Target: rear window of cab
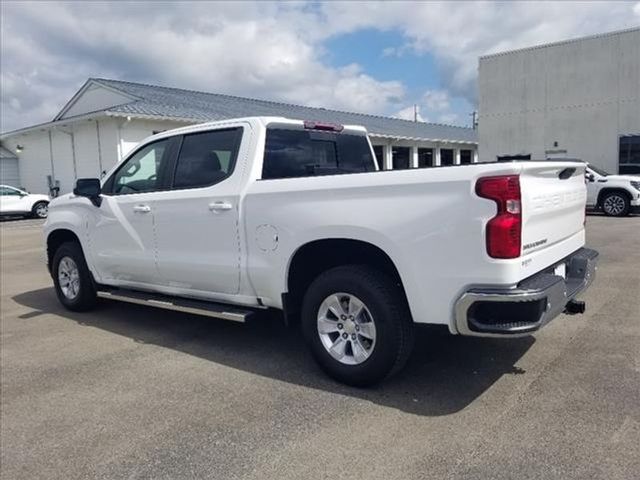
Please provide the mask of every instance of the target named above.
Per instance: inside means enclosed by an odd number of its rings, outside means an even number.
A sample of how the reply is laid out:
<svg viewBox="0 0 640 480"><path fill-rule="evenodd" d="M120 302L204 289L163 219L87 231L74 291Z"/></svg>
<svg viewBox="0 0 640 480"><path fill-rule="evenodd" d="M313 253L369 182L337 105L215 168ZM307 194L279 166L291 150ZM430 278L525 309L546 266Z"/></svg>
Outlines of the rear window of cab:
<svg viewBox="0 0 640 480"><path fill-rule="evenodd" d="M367 172L375 170L374 161L367 137L363 135L357 135L327 131L292 129L272 127L267 129L262 176L262 179L277 179Z"/></svg>

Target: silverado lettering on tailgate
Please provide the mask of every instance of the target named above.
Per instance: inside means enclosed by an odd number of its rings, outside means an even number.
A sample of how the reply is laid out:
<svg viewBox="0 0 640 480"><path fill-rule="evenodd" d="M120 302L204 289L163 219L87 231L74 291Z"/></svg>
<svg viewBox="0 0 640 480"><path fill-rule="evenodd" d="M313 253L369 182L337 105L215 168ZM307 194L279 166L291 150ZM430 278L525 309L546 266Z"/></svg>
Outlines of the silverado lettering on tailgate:
<svg viewBox="0 0 640 480"><path fill-rule="evenodd" d="M533 210L537 210L551 208L556 208L563 205L576 203L584 201L586 194L585 189L575 189L575 190L564 192L557 192L550 194L538 194L531 197L531 205Z"/></svg>

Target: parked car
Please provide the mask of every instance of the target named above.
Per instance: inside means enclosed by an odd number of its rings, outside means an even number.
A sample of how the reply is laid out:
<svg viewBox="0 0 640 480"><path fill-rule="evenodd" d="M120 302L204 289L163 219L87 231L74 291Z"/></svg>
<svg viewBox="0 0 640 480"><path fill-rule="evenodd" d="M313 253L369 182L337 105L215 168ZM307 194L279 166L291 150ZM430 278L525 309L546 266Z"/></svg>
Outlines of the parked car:
<svg viewBox="0 0 640 480"><path fill-rule="evenodd" d="M640 176L624 175L612 175L603 170L592 165L588 164L586 169L587 187L587 208L602 210L605 215L619 217L628 215L631 213L640 213Z"/></svg>
<svg viewBox="0 0 640 480"><path fill-rule="evenodd" d="M0 185L0 214L5 215L13 215L32 216L36 218L46 218L47 216L50 199L47 195L31 194L23 190L10 186L4 185Z"/></svg>
<svg viewBox="0 0 640 480"><path fill-rule="evenodd" d="M145 140L101 182L97 179L79 179L73 193L53 200L45 227L48 263L59 301L71 311L91 310L99 297L240 321L267 307L284 311L287 321L299 321L312 354L324 370L339 381L355 385L373 384L401 369L412 349L414 324L444 324L452 334L507 338L532 333L563 312L582 313L585 305L574 298L593 281L598 253L585 247L584 217L586 193L583 163L554 161L475 164L408 171L378 171L365 128L277 118L261 117L216 122L164 132Z"/></svg>

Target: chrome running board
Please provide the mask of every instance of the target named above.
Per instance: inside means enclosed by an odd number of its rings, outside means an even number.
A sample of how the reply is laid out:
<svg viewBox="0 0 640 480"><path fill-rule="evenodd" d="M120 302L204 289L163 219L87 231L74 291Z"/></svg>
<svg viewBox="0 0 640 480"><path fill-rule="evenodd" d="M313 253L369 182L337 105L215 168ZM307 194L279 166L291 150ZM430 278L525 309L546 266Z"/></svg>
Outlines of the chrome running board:
<svg viewBox="0 0 640 480"><path fill-rule="evenodd" d="M187 313L240 322L245 322L248 317L255 312L248 309L246 310L224 304L169 296L144 292L118 289L113 290L105 290L97 292L97 296L101 298L131 303Z"/></svg>

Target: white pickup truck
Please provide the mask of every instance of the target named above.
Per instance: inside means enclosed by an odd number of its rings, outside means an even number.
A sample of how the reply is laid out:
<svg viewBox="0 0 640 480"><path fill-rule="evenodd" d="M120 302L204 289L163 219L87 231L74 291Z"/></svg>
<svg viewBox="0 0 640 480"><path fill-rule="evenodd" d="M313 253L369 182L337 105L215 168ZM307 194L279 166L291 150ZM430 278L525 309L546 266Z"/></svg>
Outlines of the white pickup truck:
<svg viewBox="0 0 640 480"><path fill-rule="evenodd" d="M587 189L587 207L591 209L601 209L605 215L619 217L628 215L631 213L640 213L640 176L622 175L614 175L596 167L588 164L586 169Z"/></svg>
<svg viewBox="0 0 640 480"><path fill-rule="evenodd" d="M145 140L101 182L97 179L78 179L74 193L52 200L44 229L49 267L60 302L70 310L87 310L105 298L241 321L262 308L284 310L286 319L299 321L313 355L326 373L347 384L362 385L374 383L401 369L411 350L414 324L441 324L453 334L502 337L530 334L563 312L582 313L585 304L574 298L594 280L598 252L585 248L585 164L554 161L536 162L489 163L415 170L379 171L366 132L362 127L260 117L209 123L161 133Z"/></svg>

